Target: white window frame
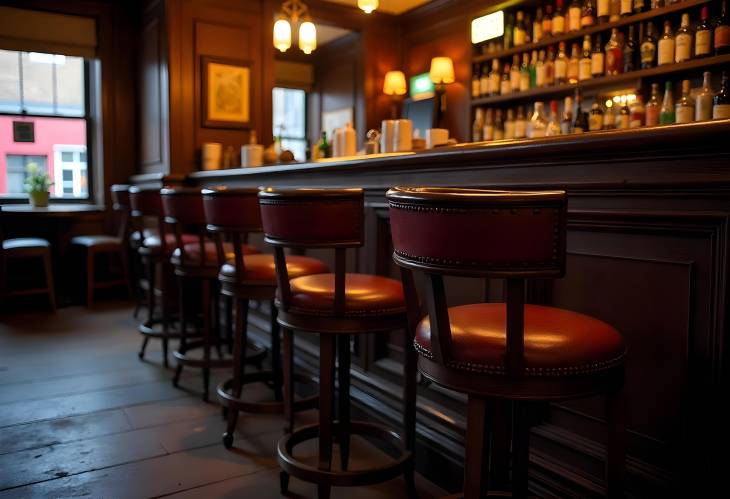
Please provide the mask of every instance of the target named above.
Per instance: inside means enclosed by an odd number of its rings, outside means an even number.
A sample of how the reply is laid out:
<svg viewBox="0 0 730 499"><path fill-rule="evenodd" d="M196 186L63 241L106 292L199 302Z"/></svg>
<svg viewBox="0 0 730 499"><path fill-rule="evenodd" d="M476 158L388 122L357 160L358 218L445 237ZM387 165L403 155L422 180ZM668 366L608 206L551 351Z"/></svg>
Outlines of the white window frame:
<svg viewBox="0 0 730 499"><path fill-rule="evenodd" d="M54 154L54 191L57 198L64 198L64 188L63 171L69 168L72 172L72 181L73 195L75 198L84 197L88 197L89 182L88 167L88 155L86 146L80 145L55 144L53 148ZM62 153L70 153L74 154L75 160L72 162L62 162ZM85 194L81 188L81 180L82 170L85 172L87 181L87 190ZM87 162L81 162L79 158L81 153L87 153Z"/></svg>

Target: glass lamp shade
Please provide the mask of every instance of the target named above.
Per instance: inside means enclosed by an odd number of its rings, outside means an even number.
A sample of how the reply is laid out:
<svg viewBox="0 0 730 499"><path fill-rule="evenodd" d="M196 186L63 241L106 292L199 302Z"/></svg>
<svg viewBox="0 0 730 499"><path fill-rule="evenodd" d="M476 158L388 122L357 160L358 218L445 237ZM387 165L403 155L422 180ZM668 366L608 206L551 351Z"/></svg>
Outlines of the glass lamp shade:
<svg viewBox="0 0 730 499"><path fill-rule="evenodd" d="M379 0L358 0L358 7L366 13L368 14L372 12L378 8L379 4Z"/></svg>
<svg viewBox="0 0 730 499"><path fill-rule="evenodd" d="M449 57L434 57L431 61L430 71L429 72L431 81L436 84L452 84L455 80L453 62Z"/></svg>
<svg viewBox="0 0 730 499"><path fill-rule="evenodd" d="M388 71L385 76L383 88L383 93L387 95L402 95L406 94L407 90L405 77L403 71Z"/></svg>
<svg viewBox="0 0 730 499"><path fill-rule="evenodd" d="M299 32L299 47L305 54L309 54L317 48L316 27L311 21L305 21L300 25Z"/></svg>
<svg viewBox="0 0 730 499"><path fill-rule="evenodd" d="M284 52L291 47L291 27L289 21L285 19L279 19L274 23L273 34L273 46L282 52Z"/></svg>

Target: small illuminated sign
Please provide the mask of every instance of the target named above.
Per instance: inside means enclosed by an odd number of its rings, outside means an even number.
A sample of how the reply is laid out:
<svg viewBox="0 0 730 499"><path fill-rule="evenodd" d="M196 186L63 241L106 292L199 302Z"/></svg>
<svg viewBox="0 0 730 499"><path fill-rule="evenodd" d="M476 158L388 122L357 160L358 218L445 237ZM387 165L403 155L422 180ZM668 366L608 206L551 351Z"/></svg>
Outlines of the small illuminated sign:
<svg viewBox="0 0 730 499"><path fill-rule="evenodd" d="M429 72L417 75L410 78L410 97L414 100L419 100L431 97L434 95L434 85L430 78Z"/></svg>
<svg viewBox="0 0 730 499"><path fill-rule="evenodd" d="M504 12L500 10L496 12L474 19L471 24L471 40L472 44L477 44L487 40L503 36L504 32Z"/></svg>

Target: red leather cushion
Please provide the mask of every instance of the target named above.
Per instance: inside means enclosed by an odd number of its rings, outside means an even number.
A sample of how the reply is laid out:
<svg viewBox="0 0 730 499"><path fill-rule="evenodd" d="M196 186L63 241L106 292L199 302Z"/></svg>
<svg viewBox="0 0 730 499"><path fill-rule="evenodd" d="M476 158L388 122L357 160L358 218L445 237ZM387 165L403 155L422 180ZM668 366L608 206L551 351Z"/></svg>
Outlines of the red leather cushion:
<svg viewBox="0 0 730 499"><path fill-rule="evenodd" d="M180 262L180 249L176 248L172 253L171 260L176 266L182 264L193 266L201 266L204 262L206 266L218 266L218 258L216 245L213 241L204 242L205 261L201 261L200 244L197 242L184 245L185 254L185 258L184 262ZM226 242L223 245L226 260L234 259L234 249L232 243ZM244 244L242 246L244 255L251 255L259 253L258 248Z"/></svg>
<svg viewBox="0 0 730 499"><path fill-rule="evenodd" d="M376 316L405 312L404 296L401 282L380 276L348 273L346 277L345 296L345 315L362 316L372 315ZM291 300L290 309L296 312L317 315L333 315L335 290L334 281L334 274L328 273L299 277L290 280L291 290Z"/></svg>
<svg viewBox="0 0 730 499"><path fill-rule="evenodd" d="M104 246L113 247L121 245L121 240L117 237L106 235L90 235L86 236L77 236L71 239L71 244L87 247L97 247Z"/></svg>
<svg viewBox="0 0 730 499"><path fill-rule="evenodd" d="M546 376L580 374L596 372L614 367L624 357L625 349L622 337L614 328L595 318L571 311L550 307L534 305L525 305L524 333L526 374L536 376ZM493 374L504 374L506 308L503 302L460 306L448 308L452 337L452 347L447 361L450 366L474 372ZM415 341L416 349L424 356L431 357L431 334L429 320L427 316L417 327Z"/></svg>
<svg viewBox="0 0 730 499"><path fill-rule="evenodd" d="M244 275L242 276L244 281L264 281L275 284L276 276L274 256L270 254L257 254L246 256L244 261L245 271ZM314 258L303 256L290 255L286 257L287 264L287 268L290 279L306 275L327 273L329 270L326 264ZM229 261L220 268L220 277L233 281L236 277L236 269L234 261Z"/></svg>

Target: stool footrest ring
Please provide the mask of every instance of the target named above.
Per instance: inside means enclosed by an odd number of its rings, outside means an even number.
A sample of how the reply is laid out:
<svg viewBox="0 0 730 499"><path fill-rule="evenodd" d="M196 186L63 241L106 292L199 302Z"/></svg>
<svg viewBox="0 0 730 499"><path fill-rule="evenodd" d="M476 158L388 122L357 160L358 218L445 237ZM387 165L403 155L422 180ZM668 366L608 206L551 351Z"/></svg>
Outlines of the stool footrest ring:
<svg viewBox="0 0 730 499"><path fill-rule="evenodd" d="M176 350L173 353L174 358L178 361L179 365L197 367L220 368L231 367L235 364L232 357L220 359L211 357L207 360L200 358L191 358L187 356L187 352L204 348L204 342L200 340L187 342L184 351ZM252 352L246 355L245 362L247 363L258 364L266 357L267 351L264 347L249 343L247 346ZM211 345L211 350L215 349L215 345Z"/></svg>
<svg viewBox="0 0 730 499"><path fill-rule="evenodd" d="M284 401L272 401L250 402L245 400L241 397L237 397L232 394L233 379L229 379L217 385L217 393L219 400L224 407L250 413L284 413ZM267 383L275 380L274 372L270 370L263 370L245 374L243 384L258 382ZM294 406L294 411L301 411L318 407L318 396L315 395L295 401ZM300 381L311 381L310 377L299 375L294 378Z"/></svg>

